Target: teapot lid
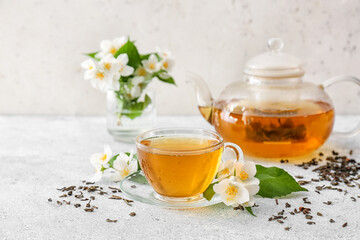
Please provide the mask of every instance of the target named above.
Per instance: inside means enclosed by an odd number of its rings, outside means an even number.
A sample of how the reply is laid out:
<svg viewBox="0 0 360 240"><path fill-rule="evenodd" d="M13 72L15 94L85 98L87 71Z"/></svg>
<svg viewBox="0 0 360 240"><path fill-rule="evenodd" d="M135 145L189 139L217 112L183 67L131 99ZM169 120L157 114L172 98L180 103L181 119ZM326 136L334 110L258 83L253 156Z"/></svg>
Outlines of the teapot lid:
<svg viewBox="0 0 360 240"><path fill-rule="evenodd" d="M303 68L303 63L300 59L288 54L281 52L284 45L282 39L278 38L270 38L267 43L268 51L254 57L247 62L244 72L244 74L257 77L283 78L284 77L298 77L303 76L305 72Z"/></svg>

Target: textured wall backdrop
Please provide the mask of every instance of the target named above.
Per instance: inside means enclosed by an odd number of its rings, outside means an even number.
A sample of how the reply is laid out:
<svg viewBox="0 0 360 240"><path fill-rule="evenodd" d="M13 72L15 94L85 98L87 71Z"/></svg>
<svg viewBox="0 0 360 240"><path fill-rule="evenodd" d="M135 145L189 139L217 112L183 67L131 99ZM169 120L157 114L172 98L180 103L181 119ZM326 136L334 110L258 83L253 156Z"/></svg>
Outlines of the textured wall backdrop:
<svg viewBox="0 0 360 240"><path fill-rule="evenodd" d="M0 0L0 114L66 114L70 115L101 114L105 113L105 96L93 88L84 80L80 63L86 58L80 54L98 49L101 39L110 39L126 34L137 40L140 51L154 50L156 46L171 49L176 58L176 66L173 72L179 87L155 83L154 87L158 89L157 93L158 113L163 114L196 114L195 99L191 87L185 83L185 74L187 70L195 71L204 76L216 97L226 84L240 79L245 62L252 56L264 50L267 39L276 35L284 39L286 51L303 59L307 65L306 80L320 83L331 76L345 73L360 76L360 0L314 0L310 1L266 0L150 0ZM342 113L360 112L359 102L360 90L347 84L329 90L335 104L337 112Z"/></svg>

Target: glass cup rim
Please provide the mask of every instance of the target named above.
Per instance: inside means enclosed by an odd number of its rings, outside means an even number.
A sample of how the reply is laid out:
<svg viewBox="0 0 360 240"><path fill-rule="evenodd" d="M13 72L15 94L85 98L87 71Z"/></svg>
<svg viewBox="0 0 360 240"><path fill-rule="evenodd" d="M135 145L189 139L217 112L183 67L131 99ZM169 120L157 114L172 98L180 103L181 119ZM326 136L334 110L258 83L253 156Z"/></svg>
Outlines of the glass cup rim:
<svg viewBox="0 0 360 240"><path fill-rule="evenodd" d="M194 153L203 152L207 150L215 149L224 144L224 141L221 135L214 131L208 129L198 128L176 127L166 127L164 128L157 128L146 131L140 134L136 137L136 145L141 147L145 149L158 151L168 153ZM155 135L148 138L143 137L147 134L158 132L162 132L160 131L179 131L178 135L182 134L181 131L185 132L183 134L187 132L193 132L196 134L205 136L205 133L215 136L218 141L216 143L206 147L201 148L197 148L189 150L172 150L153 147L145 145L141 143L142 140L151 138L152 137L162 137L162 135ZM166 136L166 134L163 135Z"/></svg>

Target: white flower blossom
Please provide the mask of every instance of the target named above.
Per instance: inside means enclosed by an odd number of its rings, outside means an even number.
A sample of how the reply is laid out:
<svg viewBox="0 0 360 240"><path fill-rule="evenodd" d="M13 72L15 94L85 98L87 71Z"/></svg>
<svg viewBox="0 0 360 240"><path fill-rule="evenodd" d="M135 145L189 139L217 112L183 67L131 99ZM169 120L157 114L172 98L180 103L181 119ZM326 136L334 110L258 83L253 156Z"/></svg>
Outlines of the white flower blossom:
<svg viewBox="0 0 360 240"><path fill-rule="evenodd" d="M151 54L148 59L149 60L143 60L142 63L147 72L153 73L159 71L161 66L161 64L158 60L158 59L155 54Z"/></svg>
<svg viewBox="0 0 360 240"><path fill-rule="evenodd" d="M109 89L109 82L112 80L113 76L108 72L100 68L94 68L85 72L85 79L90 80L90 84L93 85L91 86L102 91L105 92Z"/></svg>
<svg viewBox="0 0 360 240"><path fill-rule="evenodd" d="M244 206L248 207L252 207L254 204L254 198L253 196L258 193L260 189L259 184L260 184L260 180L255 177L256 171L256 166L254 162L250 161L246 161L242 162L239 162L235 164L235 170L236 176L239 182L241 182L248 191L250 196L250 198L248 202L244 203Z"/></svg>
<svg viewBox="0 0 360 240"><path fill-rule="evenodd" d="M110 145L104 145L104 152L102 153L98 153L92 154L90 158L90 162L93 166L94 167L96 172L94 176L90 179L88 180L91 182L95 182L100 180L102 176L103 172L102 169L105 168L109 168L109 163L108 163L112 156L112 152L109 146Z"/></svg>
<svg viewBox="0 0 360 240"><path fill-rule="evenodd" d="M129 60L128 56L125 52L124 54L120 54L116 59L115 61L119 66L119 70L120 76L127 76L131 75L134 71L134 68L130 66L127 65L127 64Z"/></svg>
<svg viewBox="0 0 360 240"><path fill-rule="evenodd" d="M243 183L245 187L249 192L250 196L252 196L256 194L259 190L259 186L260 182L258 178L255 178L256 170L256 166L254 162L250 161L245 161L243 162L239 162L235 164L235 168L236 176L239 182Z"/></svg>
<svg viewBox="0 0 360 240"><path fill-rule="evenodd" d="M103 58L98 62L99 67L112 77L107 78L106 81L107 86L107 90L112 90L116 91L119 90L120 86L119 80L120 76L120 70L123 66L121 62L116 59L115 59L113 55L109 54Z"/></svg>
<svg viewBox="0 0 360 240"><path fill-rule="evenodd" d="M172 53L168 50L162 50L161 48L157 47L156 46L156 50L161 59L162 59L172 58Z"/></svg>
<svg viewBox="0 0 360 240"><path fill-rule="evenodd" d="M97 53L95 57L100 59L107 55L107 54L111 54L114 55L118 50L120 48L124 45L127 41L126 37L123 36L123 37L112 39L114 40L105 40L101 41L100 46L101 51L98 53Z"/></svg>
<svg viewBox="0 0 360 240"><path fill-rule="evenodd" d="M120 65L117 60L116 60L112 54L108 54L100 60L98 64L100 68L104 70L105 71L110 72L108 73L113 74L118 73L121 67L121 63Z"/></svg>
<svg viewBox="0 0 360 240"><path fill-rule="evenodd" d="M81 63L81 66L88 71L93 69L96 68L96 64L94 60L90 59L88 59Z"/></svg>
<svg viewBox="0 0 360 240"><path fill-rule="evenodd" d="M147 72L145 68L143 66L139 66L135 71L135 73L134 71L135 76L144 77L146 79L150 79L151 77L151 73Z"/></svg>
<svg viewBox="0 0 360 240"><path fill-rule="evenodd" d="M213 186L213 191L214 189L215 193L219 194L222 200L226 205L230 206L235 206L239 204L243 204L249 201L250 199L249 193L242 183L238 182L236 177L232 176L232 177L221 180L221 181Z"/></svg>
<svg viewBox="0 0 360 240"><path fill-rule="evenodd" d="M126 153L120 153L116 159L113 163L113 168L115 171L115 172L112 177L112 180L115 181L119 181L121 180L130 174L131 174L137 171L138 169L137 160L134 158L132 152L129 157Z"/></svg>
<svg viewBox="0 0 360 240"><path fill-rule="evenodd" d="M144 81L145 80L144 77L135 77L131 79L131 82L133 86L132 85L131 94L134 99L135 98L139 97L141 94L141 85Z"/></svg>
<svg viewBox="0 0 360 240"><path fill-rule="evenodd" d="M124 86L127 93L129 97L133 99L134 98L139 98L142 93L142 89L141 84L144 82L145 78L141 76L139 77L132 77L130 87L127 85Z"/></svg>
<svg viewBox="0 0 360 240"><path fill-rule="evenodd" d="M222 179L227 178L234 175L234 160L227 160L225 163L221 161L218 169L216 177L217 177L218 181L221 181Z"/></svg>
<svg viewBox="0 0 360 240"><path fill-rule="evenodd" d="M161 59L160 65L163 70L169 71L173 68L174 64L174 60L173 60L171 52L168 50L162 50L159 48L157 48L157 52Z"/></svg>

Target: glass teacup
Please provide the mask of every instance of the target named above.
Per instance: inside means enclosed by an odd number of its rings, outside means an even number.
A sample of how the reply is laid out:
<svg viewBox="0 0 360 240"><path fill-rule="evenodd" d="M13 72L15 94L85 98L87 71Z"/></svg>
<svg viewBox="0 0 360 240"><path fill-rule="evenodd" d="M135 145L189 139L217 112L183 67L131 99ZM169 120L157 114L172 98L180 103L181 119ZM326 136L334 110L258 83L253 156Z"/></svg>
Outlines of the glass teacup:
<svg viewBox="0 0 360 240"><path fill-rule="evenodd" d="M235 152L237 157L233 162L243 160L243 154L241 148L232 143L225 143L220 135L210 130L178 128L168 128L166 129L157 129L146 132L138 136L136 142L138 158L143 172L149 183L157 194L159 199L165 201L191 201L200 200L202 194L210 184L215 176L221 160L224 148L229 147Z"/></svg>

